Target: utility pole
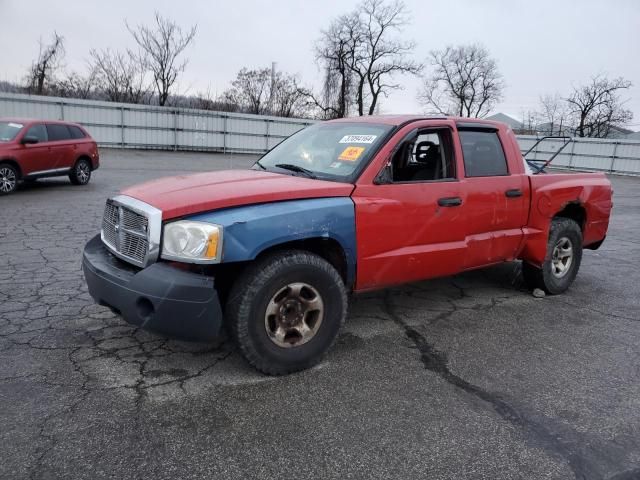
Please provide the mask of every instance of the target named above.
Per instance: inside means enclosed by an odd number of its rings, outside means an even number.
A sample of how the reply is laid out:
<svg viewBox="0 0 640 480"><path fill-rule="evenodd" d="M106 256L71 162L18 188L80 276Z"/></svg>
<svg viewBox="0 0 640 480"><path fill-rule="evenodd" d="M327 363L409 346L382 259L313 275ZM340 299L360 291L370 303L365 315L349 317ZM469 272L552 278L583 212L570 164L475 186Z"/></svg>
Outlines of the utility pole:
<svg viewBox="0 0 640 480"><path fill-rule="evenodd" d="M268 106L269 114L273 116L273 106L274 94L275 86L276 66L276 62L272 62L271 73L271 79L270 92Z"/></svg>

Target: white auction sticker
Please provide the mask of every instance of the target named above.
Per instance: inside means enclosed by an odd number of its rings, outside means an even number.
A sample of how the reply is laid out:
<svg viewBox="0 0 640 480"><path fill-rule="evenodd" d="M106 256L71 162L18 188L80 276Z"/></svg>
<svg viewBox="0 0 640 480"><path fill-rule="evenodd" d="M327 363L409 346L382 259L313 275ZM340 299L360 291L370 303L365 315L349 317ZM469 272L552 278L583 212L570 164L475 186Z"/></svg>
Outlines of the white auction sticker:
<svg viewBox="0 0 640 480"><path fill-rule="evenodd" d="M14 128L22 128L23 126L23 124L13 123L8 123L8 126Z"/></svg>
<svg viewBox="0 0 640 480"><path fill-rule="evenodd" d="M346 135L338 142L342 144L348 143L351 144L370 144L374 142L378 135Z"/></svg>

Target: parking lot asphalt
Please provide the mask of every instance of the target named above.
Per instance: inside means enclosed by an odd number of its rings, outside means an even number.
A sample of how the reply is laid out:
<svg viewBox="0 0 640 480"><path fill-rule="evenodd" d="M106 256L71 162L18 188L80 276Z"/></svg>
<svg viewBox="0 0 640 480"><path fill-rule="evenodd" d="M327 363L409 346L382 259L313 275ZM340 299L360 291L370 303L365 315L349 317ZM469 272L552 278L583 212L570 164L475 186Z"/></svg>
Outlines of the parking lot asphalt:
<svg viewBox="0 0 640 480"><path fill-rule="evenodd" d="M352 298L346 326L324 363L308 371L280 378L263 377L246 365L229 342L222 339L215 344L184 343L133 328L89 298L80 267L83 244L98 232L105 198L130 184L162 176L251 165L250 156L102 150L102 166L87 187L72 187L65 178L42 180L0 200L0 479L107 478L166 479L228 478L569 479L640 479L640 178L612 177L615 205L608 239L599 251L586 251L578 278L566 295L536 299L521 286L518 262Z"/></svg>

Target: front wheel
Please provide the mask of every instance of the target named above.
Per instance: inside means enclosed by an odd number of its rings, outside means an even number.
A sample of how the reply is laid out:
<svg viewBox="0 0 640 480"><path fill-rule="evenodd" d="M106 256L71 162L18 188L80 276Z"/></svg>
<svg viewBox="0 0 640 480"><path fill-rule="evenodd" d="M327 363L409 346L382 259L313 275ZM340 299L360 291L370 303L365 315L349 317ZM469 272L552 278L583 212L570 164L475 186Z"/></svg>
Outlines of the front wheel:
<svg viewBox="0 0 640 480"><path fill-rule="evenodd" d="M346 316L347 308L347 294L342 278L333 266L317 255L301 251L284 251L267 257L248 268L234 284L227 302L227 324L245 359L258 370L268 375L281 375L309 368L319 362L334 342Z"/></svg>
<svg viewBox="0 0 640 480"><path fill-rule="evenodd" d="M0 195L6 195L12 193L16 190L19 176L17 169L13 165L9 164L0 164Z"/></svg>
<svg viewBox="0 0 640 480"><path fill-rule="evenodd" d="M580 266L582 255L582 232L578 224L572 219L559 217L552 220L547 248L547 253L541 269L525 262L522 269L524 280L530 289L539 288L550 294L560 294L567 290L577 275Z"/></svg>
<svg viewBox="0 0 640 480"><path fill-rule="evenodd" d="M91 177L92 168L90 163L87 159L83 158L78 160L73 168L69 174L69 179L73 185L84 185L88 184Z"/></svg>

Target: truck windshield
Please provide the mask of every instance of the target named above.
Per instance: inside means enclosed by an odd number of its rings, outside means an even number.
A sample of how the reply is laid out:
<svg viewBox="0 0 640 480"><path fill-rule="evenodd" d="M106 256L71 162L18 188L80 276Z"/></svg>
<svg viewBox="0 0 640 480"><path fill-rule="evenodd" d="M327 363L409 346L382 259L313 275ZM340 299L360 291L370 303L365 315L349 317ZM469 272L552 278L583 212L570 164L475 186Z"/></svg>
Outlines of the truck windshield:
<svg viewBox="0 0 640 480"><path fill-rule="evenodd" d="M0 122L0 142L7 142L11 141L16 137L23 127L23 124L10 122Z"/></svg>
<svg viewBox="0 0 640 480"><path fill-rule="evenodd" d="M360 123L319 123L304 129L283 141L260 159L253 168L335 181L351 181L353 174L366 163L393 127L387 125Z"/></svg>

